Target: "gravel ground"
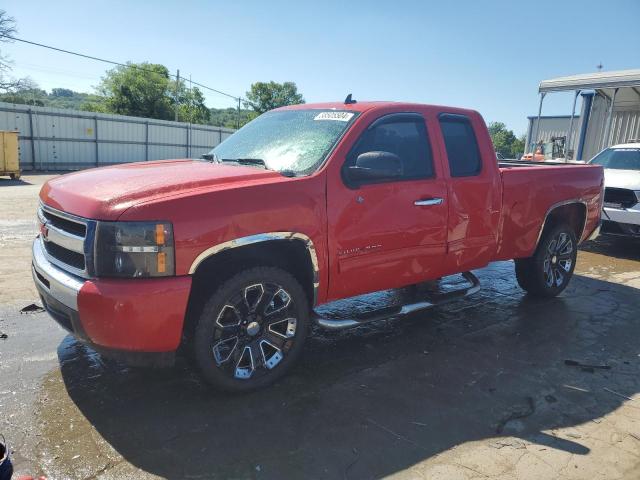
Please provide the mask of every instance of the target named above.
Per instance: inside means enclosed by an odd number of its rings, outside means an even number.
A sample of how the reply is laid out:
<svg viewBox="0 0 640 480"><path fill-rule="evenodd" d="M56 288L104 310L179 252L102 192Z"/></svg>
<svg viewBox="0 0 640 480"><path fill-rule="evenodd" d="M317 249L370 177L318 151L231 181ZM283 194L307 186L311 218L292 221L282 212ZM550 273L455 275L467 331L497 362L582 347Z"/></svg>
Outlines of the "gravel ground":
<svg viewBox="0 0 640 480"><path fill-rule="evenodd" d="M127 478L375 478L380 477L444 479L593 479L640 478L640 321L640 242L605 239L584 246L579 255L575 278L560 298L540 302L527 298L515 283L512 262L501 262L476 272L484 287L478 295L399 321L384 321L340 333L315 332L296 370L273 387L248 395L226 396L208 388L185 362L166 370L131 369L104 359L71 338L44 313L20 314L19 309L37 300L30 276L30 243L35 233L34 217L39 187L49 176L23 176L23 182L0 181L0 330L9 336L0 340L0 430L10 442L17 474L43 474L52 479ZM363 301L379 301L395 294L388 292L332 306L345 312L360 307ZM611 367L605 370L565 365L565 359Z"/></svg>

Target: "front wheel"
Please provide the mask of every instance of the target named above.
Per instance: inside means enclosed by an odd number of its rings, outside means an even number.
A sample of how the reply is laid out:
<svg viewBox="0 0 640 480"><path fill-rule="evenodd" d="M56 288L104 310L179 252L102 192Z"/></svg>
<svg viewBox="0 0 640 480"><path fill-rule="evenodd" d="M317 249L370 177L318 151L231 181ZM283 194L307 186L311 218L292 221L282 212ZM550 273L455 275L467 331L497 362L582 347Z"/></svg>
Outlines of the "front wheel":
<svg viewBox="0 0 640 480"><path fill-rule="evenodd" d="M300 354L309 329L309 309L307 297L298 281L286 271L272 267L257 267L238 273L225 282L214 292L204 308L196 327L194 347L197 363L205 379L210 383L223 390L241 392L263 387L275 381L287 372Z"/></svg>
<svg viewBox="0 0 640 480"><path fill-rule="evenodd" d="M515 264L516 276L519 286L532 295L542 297L554 297L561 293L567 286L573 274L577 256L577 240L574 232L566 223L554 227L545 232L533 256L525 259L516 259Z"/></svg>

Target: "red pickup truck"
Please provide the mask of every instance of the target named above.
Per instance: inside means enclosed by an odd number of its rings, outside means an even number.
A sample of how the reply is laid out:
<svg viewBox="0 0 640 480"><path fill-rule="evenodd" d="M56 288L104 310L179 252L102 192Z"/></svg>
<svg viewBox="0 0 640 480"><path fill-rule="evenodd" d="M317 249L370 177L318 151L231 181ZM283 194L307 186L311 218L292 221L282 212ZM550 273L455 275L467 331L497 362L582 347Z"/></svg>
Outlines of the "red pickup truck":
<svg viewBox="0 0 640 480"><path fill-rule="evenodd" d="M255 119L200 159L169 160L111 166L64 175L47 182L40 192L40 234L33 244L33 277L47 311L69 332L98 351L124 358L128 363L171 363L177 351L191 351L205 379L222 389L241 391L264 386L284 374L299 356L312 322L326 328L345 328L378 318L399 316L477 291L478 281L470 272L498 260L514 259L518 284L532 295L553 296L563 291L573 274L578 244L598 232L603 198L603 168L589 165L498 164L485 123L478 112L465 109L406 103L346 101L339 103L297 105L273 110ZM470 286L452 294L428 297L352 319L324 318L315 312L318 305L374 291L404 287L462 272Z"/></svg>

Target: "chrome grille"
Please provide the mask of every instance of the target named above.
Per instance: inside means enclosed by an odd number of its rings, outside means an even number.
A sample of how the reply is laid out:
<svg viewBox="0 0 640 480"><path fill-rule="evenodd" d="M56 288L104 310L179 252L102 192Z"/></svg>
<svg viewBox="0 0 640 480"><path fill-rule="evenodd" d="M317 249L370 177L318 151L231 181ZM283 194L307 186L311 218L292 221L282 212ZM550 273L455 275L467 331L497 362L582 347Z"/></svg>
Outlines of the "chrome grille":
<svg viewBox="0 0 640 480"><path fill-rule="evenodd" d="M40 238L47 258L55 265L73 274L86 278L90 276L91 251L89 247L91 243L88 239L91 233L92 221L57 210L45 205L40 205L38 212L38 219L40 223Z"/></svg>

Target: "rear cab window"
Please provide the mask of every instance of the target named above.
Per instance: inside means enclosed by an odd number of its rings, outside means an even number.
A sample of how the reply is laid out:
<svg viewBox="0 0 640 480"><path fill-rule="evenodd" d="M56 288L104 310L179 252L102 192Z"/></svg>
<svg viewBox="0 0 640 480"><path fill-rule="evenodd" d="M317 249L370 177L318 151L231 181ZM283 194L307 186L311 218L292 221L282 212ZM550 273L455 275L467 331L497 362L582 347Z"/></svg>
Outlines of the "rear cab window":
<svg viewBox="0 0 640 480"><path fill-rule="evenodd" d="M469 117L464 115L443 113L439 115L439 121L446 149L450 173L451 177L463 177L476 176L480 174L482 169L482 161L475 133Z"/></svg>

